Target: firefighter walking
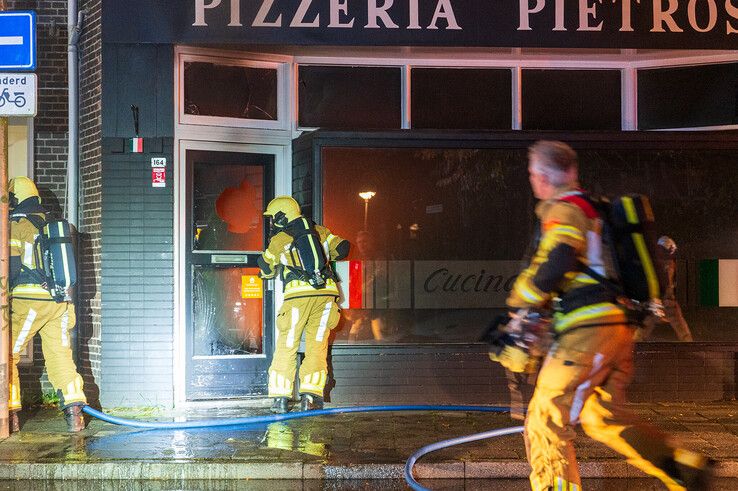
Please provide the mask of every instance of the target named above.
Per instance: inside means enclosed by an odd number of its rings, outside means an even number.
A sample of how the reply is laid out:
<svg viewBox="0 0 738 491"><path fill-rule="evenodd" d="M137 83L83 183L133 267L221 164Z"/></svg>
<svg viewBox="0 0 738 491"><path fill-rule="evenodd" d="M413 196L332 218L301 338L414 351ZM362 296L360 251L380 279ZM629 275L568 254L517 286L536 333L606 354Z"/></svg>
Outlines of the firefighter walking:
<svg viewBox="0 0 738 491"><path fill-rule="evenodd" d="M662 481L670 490L703 489L708 461L701 454L669 446L665 435L653 428L637 422L624 410L625 392L633 373L633 330L611 291L578 266L583 263L602 276L608 273L602 252L601 221L595 209L589 205L586 194L578 189L578 166L576 152L562 142L539 141L529 149L529 176L534 195L540 201L535 210L541 221L541 237L530 264L517 278L507 302L512 308L542 308L550 306L554 298L558 299L554 323L556 339L542 365L528 410L525 427L528 440L528 459L532 468L530 480L533 491L555 489L578 490L581 486L573 444L575 424L580 423L587 435L620 453L633 465ZM502 363L520 358L512 353L503 353L497 359ZM512 352L520 348L511 344L503 349Z"/></svg>
<svg viewBox="0 0 738 491"><path fill-rule="evenodd" d="M280 277L284 286L284 302L278 313L275 346L272 363L269 369L268 395L274 399L272 411L276 413L288 412L288 403L293 394L296 370L296 356L303 332L305 336L305 357L300 367L299 380L300 410L322 409L323 405L324 388L327 380L327 353L330 330L337 326L340 316L338 302L339 293L334 275L329 262L345 258L349 251L349 242L333 234L325 227L314 224L302 215L299 205L291 196L278 196L269 203L264 214L271 222L275 232L270 239L268 247L259 260L262 277L266 279Z"/></svg>
<svg viewBox="0 0 738 491"><path fill-rule="evenodd" d="M9 190L11 211L10 240L11 337L12 361L10 383L10 421L11 431L20 431L18 413L21 409L21 393L17 366L22 352L37 333L41 336L44 359L49 381L57 392L69 432L77 432L85 428L81 410L87 401L83 389L83 381L76 368L73 358L70 332L76 322L74 305L70 302L57 302L44 286L46 280L41 268L36 239L40 233L38 224L42 224L46 219L35 183L27 177L16 177L9 182Z"/></svg>

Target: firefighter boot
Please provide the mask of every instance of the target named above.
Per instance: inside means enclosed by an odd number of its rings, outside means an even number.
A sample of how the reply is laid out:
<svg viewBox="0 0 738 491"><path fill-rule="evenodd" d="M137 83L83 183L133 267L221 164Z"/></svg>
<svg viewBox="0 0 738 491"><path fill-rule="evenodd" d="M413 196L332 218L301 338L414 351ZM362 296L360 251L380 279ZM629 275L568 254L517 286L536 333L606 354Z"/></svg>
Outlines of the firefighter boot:
<svg viewBox="0 0 738 491"><path fill-rule="evenodd" d="M284 397L275 397L273 403L271 407L271 412L278 414L283 414L289 412L288 405L288 398Z"/></svg>
<svg viewBox="0 0 738 491"><path fill-rule="evenodd" d="M15 433L19 432L21 428L20 425L19 415L19 411L10 411L9 416L9 433Z"/></svg>
<svg viewBox="0 0 738 491"><path fill-rule="evenodd" d="M85 423L82 412L82 406L78 405L73 405L67 407L63 409L65 419L67 426L67 431L73 433L79 432L85 429Z"/></svg>
<svg viewBox="0 0 738 491"><path fill-rule="evenodd" d="M711 487L711 483L715 462L711 459L706 459L702 464L697 467L679 465L682 482L688 491L708 491Z"/></svg>
<svg viewBox="0 0 738 491"><path fill-rule="evenodd" d="M324 408L324 403L323 398L312 394L301 394L300 410L302 411L319 410Z"/></svg>

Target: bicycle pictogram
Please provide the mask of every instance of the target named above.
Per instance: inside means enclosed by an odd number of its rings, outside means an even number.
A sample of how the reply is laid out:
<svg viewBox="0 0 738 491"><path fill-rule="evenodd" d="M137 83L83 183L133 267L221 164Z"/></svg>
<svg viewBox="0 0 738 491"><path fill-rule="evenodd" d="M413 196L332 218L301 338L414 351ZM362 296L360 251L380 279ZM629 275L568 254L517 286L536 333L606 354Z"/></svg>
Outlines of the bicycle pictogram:
<svg viewBox="0 0 738 491"><path fill-rule="evenodd" d="M6 102L15 104L19 108L23 108L26 104L26 99L22 92L14 92L14 97L11 97L10 93L8 88L5 88L0 95L0 107L3 107L6 103Z"/></svg>

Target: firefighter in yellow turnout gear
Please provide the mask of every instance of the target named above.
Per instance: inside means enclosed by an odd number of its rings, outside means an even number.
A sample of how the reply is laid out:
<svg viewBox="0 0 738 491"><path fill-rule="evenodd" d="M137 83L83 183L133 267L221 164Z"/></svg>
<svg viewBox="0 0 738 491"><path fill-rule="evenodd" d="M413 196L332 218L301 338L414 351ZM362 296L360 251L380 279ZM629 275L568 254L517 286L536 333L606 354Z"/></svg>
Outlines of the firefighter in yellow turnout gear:
<svg viewBox="0 0 738 491"><path fill-rule="evenodd" d="M543 362L528 410L525 427L528 441L528 459L532 468L530 479L532 490L581 490L581 483L572 442L575 436L573 426L579 422L587 435L625 456L630 464L659 479L671 490L703 489L708 463L704 455L670 447L665 436L654 428L638 423L624 410L625 392L633 373L633 330L612 294L594 279L579 270L578 262L585 264L600 274L609 272L603 260L600 220L594 208L587 205L586 195L578 189L577 155L569 146L560 142L540 141L529 148L529 175L534 194L540 201L536 209L542 228L537 250L528 267L517 278L507 302L512 308L549 307L555 297L558 302L554 323L556 340ZM508 354L500 357L500 361L516 358Z"/></svg>
<svg viewBox="0 0 738 491"><path fill-rule="evenodd" d="M87 402L83 389L83 381L73 361L70 332L76 322L74 305L69 302L56 302L43 284L45 280L39 270L38 258L34 248L39 229L30 220L45 221L45 212L41 205L38 191L33 181L25 177L15 177L9 184L11 206L10 241L11 331L12 364L9 390L10 394L11 430L19 431L18 413L21 409L20 384L17 367L22 352L37 333L41 336L43 353L49 381L60 396L60 406L64 413L69 431L76 432L85 429L81 409Z"/></svg>
<svg viewBox="0 0 738 491"><path fill-rule="evenodd" d="M327 380L327 353L330 330L337 326L340 316L338 302L339 292L329 262L346 258L349 251L349 242L333 234L325 227L314 224L302 215L299 204L290 196L279 196L270 202L264 214L272 221L273 226L278 232L271 237L268 247L258 262L264 279L279 277L284 285L284 302L277 316L277 330L272 364L269 369L268 393L274 400L272 411L278 413L288 412L288 402L293 394L296 368L296 356L302 335L305 334L305 356L300 368L299 378L300 406L301 410L319 409L323 407L324 388ZM301 247L295 247L299 239Z"/></svg>

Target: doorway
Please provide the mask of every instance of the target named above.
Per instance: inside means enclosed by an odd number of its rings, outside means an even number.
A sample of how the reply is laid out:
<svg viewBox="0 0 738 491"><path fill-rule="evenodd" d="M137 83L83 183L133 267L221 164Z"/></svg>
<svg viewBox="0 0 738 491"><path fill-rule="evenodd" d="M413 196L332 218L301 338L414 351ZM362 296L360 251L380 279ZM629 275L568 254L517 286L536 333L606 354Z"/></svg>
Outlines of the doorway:
<svg viewBox="0 0 738 491"><path fill-rule="evenodd" d="M267 373L272 351L274 295L270 285L258 277L257 259L266 245L267 231L262 212L274 195L275 154L193 149L185 149L184 156L186 179L186 199L184 227L185 252L184 257L186 381L186 396L188 400L223 399L264 395L267 391Z"/></svg>

